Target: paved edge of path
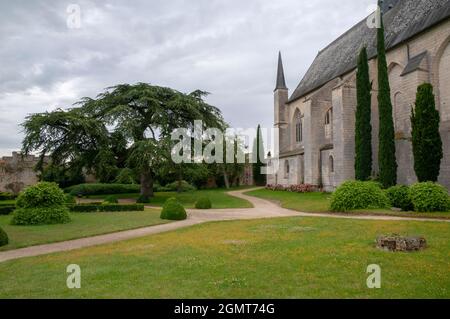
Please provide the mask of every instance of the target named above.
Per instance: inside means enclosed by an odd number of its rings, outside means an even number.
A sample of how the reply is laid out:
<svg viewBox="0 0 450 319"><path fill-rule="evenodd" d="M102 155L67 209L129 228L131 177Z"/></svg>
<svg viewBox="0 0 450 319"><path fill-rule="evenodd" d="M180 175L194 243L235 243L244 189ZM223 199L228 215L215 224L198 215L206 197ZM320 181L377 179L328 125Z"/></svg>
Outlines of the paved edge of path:
<svg viewBox="0 0 450 319"><path fill-rule="evenodd" d="M400 221L450 222L450 220L423 218L414 218L406 217L361 215L353 216L325 213L305 213L283 208L279 205L271 201L243 194L256 189L243 189L245 190L232 191L228 194L248 201L253 204L254 208L232 209L222 209L202 210L188 209L188 219L181 221L129 230L60 242L33 246L0 252L0 263L11 260L73 250L105 244L167 232L192 226L208 222L220 221L243 220L300 216L301 217L331 218L344 219Z"/></svg>

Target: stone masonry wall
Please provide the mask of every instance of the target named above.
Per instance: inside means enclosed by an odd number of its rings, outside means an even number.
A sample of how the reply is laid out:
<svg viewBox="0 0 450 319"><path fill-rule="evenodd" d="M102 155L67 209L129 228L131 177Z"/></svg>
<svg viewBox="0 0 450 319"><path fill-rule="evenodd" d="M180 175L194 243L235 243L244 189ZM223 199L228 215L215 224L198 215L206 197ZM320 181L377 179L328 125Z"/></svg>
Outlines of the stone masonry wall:
<svg viewBox="0 0 450 319"><path fill-rule="evenodd" d="M34 169L34 168L38 161L38 158L34 156L27 156L22 158L20 154L13 152L11 157L2 157L0 160L0 192L10 192L16 194L26 187L34 184L38 182L38 177Z"/></svg>

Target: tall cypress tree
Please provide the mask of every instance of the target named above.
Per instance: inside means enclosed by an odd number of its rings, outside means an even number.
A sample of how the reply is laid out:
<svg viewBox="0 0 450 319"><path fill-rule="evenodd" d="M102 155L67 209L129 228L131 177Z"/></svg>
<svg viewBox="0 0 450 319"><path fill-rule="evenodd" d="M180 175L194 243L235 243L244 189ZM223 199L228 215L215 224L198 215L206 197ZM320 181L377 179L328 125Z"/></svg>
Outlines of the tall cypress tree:
<svg viewBox="0 0 450 319"><path fill-rule="evenodd" d="M378 97L379 119L379 152L378 156L379 164L379 179L383 186L387 188L396 184L397 180L397 167L395 147L395 136L392 112L392 105L390 93L390 88L388 74L384 33L384 26L382 16L381 19L381 26L377 31L378 65Z"/></svg>
<svg viewBox="0 0 450 319"><path fill-rule="evenodd" d="M435 106L435 97L433 93L433 85L426 83L419 86L417 91L415 107L412 111L411 121L412 127L412 140L414 160L414 167L417 177L420 182L424 182L429 181L436 182L439 176L441 161L443 157L442 143L441 136L439 132L440 116L438 111Z"/></svg>
<svg viewBox="0 0 450 319"><path fill-rule="evenodd" d="M253 168L253 178L256 185L260 186L264 186L266 183L266 175L262 174L261 173L261 168L264 166L263 159L260 158L260 154L265 154L263 142L261 132L261 128L259 124L257 130L257 135L254 142L253 149L253 157L254 161Z"/></svg>
<svg viewBox="0 0 450 319"><path fill-rule="evenodd" d="M367 51L365 47L363 47L360 52L358 60L357 79L357 98L355 142L355 176L357 180L365 181L370 178L372 171L372 138L371 115L371 91L372 87L369 76L369 71Z"/></svg>

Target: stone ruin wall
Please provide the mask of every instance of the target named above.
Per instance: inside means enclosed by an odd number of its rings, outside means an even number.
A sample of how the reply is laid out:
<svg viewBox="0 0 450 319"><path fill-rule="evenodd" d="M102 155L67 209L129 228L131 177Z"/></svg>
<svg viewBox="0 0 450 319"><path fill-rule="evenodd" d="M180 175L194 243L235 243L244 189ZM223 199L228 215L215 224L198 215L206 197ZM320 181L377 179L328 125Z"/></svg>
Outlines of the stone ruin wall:
<svg viewBox="0 0 450 319"><path fill-rule="evenodd" d="M0 162L0 192L8 192L16 194L28 186L36 184L38 181L38 174L33 170L39 159L39 158L32 155L22 157L19 153L13 151L12 156L1 157Z"/></svg>

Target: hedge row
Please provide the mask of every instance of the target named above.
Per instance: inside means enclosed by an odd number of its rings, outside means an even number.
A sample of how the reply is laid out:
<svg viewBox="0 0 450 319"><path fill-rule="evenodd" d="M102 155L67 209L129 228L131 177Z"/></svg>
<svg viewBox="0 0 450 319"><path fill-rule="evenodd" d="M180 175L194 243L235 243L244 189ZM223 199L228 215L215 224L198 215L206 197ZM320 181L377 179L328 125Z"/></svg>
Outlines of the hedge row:
<svg viewBox="0 0 450 319"><path fill-rule="evenodd" d="M140 193L140 185L134 184L104 184L100 183L92 184L87 183L73 186L66 188L64 191L74 196L83 195L81 196L98 195L124 194L133 193ZM156 183L154 185L153 190L156 192L171 192L178 191L178 182L173 182L163 187ZM181 181L181 191L186 192L195 190L195 187L185 181Z"/></svg>
<svg viewBox="0 0 450 319"><path fill-rule="evenodd" d="M0 202L0 207L13 206L15 206L15 203L7 202L9 203L4 203Z"/></svg>
<svg viewBox="0 0 450 319"><path fill-rule="evenodd" d="M8 215L13 212L16 208L15 206L0 206L0 215Z"/></svg>
<svg viewBox="0 0 450 319"><path fill-rule="evenodd" d="M16 198L16 196L14 194L6 192L0 192L0 201L7 200L12 200Z"/></svg>
<svg viewBox="0 0 450 319"><path fill-rule="evenodd" d="M71 212L107 212L140 211L144 211L144 205L135 204L127 205L117 205L113 204L109 205L90 203L92 204L68 205ZM8 215L13 212L17 208L14 206L0 206L0 215Z"/></svg>
<svg viewBox="0 0 450 319"><path fill-rule="evenodd" d="M82 196L93 195L104 195L115 194L136 193L140 193L140 185L130 184L81 184L66 188L65 192L75 196L82 195Z"/></svg>
<svg viewBox="0 0 450 319"><path fill-rule="evenodd" d="M104 204L100 205L90 204L92 205L86 204L84 205L77 205L69 206L71 212L125 212L140 211L144 211L144 205L139 204L123 205L119 205L115 204L107 205Z"/></svg>

